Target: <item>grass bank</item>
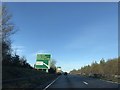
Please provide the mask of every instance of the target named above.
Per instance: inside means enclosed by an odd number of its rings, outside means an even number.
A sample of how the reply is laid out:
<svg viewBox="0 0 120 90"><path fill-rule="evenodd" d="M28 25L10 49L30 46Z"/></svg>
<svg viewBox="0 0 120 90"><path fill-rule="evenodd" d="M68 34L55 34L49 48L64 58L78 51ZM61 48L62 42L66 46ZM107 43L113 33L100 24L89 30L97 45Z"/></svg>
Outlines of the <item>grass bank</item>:
<svg viewBox="0 0 120 90"><path fill-rule="evenodd" d="M107 77L103 76L105 77L101 76L97 76L99 77L93 76L84 75L82 76L93 78L104 80L113 82L118 83L120 83L120 77L116 76L118 77L112 76L105 76Z"/></svg>
<svg viewBox="0 0 120 90"><path fill-rule="evenodd" d="M2 70L2 78L3 82L2 85L3 89L7 88L5 89L13 88L11 89L18 88L34 88L41 85L41 86L45 84L45 83L50 81L58 77L57 76L56 74L51 74L41 71L33 69L22 68L14 67L3 67Z"/></svg>

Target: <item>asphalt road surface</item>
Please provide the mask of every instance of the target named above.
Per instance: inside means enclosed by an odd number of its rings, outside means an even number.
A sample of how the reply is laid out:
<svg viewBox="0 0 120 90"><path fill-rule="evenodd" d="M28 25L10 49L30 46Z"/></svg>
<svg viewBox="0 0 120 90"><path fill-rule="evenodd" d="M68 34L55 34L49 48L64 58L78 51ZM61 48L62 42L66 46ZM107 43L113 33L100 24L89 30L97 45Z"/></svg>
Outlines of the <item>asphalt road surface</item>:
<svg viewBox="0 0 120 90"><path fill-rule="evenodd" d="M118 88L118 84L116 83L109 82L97 79L84 77L82 76L74 75L70 75L64 76L66 75L62 75L59 77L47 86L46 89L53 88Z"/></svg>

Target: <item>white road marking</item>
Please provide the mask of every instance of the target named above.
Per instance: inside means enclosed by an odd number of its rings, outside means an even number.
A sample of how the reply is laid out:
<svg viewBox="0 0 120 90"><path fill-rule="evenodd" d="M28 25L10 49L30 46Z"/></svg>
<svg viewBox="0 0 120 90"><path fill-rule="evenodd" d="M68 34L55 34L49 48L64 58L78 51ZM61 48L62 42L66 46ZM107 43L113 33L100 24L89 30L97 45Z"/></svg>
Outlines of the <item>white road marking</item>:
<svg viewBox="0 0 120 90"><path fill-rule="evenodd" d="M84 81L82 82L87 85L88 85L88 83Z"/></svg>
<svg viewBox="0 0 120 90"><path fill-rule="evenodd" d="M44 88L43 90L45 90L53 84L60 76L57 78Z"/></svg>
<svg viewBox="0 0 120 90"><path fill-rule="evenodd" d="M101 79L99 80L111 83L120 84L120 83L116 82L109 81Z"/></svg>

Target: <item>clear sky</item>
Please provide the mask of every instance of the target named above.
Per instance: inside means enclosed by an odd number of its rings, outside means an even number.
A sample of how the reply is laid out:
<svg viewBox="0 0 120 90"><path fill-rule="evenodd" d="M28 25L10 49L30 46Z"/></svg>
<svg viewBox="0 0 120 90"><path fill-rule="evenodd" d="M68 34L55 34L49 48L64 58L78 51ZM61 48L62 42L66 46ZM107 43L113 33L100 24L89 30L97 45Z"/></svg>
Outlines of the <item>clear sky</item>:
<svg viewBox="0 0 120 90"><path fill-rule="evenodd" d="M12 36L13 43L12 46L13 48L17 48L17 53L22 56L22 55L26 56L27 60L32 65L35 63L36 59L36 53L48 53L52 54L52 58L54 58L57 62L56 66L61 66L64 72L65 71L69 71L73 69L78 69L82 66L90 64L94 61L98 61L102 58L106 59L113 58L118 56L118 8L117 3L51 3L17 3L13 2L15 3L7 3L10 12L13 15L12 20L13 22L19 30L16 34Z"/></svg>

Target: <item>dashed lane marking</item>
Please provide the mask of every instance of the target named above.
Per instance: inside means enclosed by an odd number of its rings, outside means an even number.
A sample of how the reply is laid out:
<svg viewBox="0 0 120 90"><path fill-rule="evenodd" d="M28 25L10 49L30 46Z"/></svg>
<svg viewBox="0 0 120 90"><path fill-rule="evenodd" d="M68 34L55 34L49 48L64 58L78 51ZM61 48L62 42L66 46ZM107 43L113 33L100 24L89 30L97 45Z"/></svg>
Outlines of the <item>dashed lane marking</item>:
<svg viewBox="0 0 120 90"><path fill-rule="evenodd" d="M84 81L82 82L87 85L88 85L88 83Z"/></svg>

